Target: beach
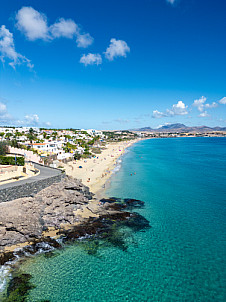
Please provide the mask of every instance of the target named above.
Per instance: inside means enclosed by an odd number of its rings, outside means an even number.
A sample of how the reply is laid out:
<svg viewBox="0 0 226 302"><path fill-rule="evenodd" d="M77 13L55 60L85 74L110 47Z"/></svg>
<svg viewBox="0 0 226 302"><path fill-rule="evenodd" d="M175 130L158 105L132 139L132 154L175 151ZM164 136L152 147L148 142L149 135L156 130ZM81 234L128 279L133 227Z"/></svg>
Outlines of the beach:
<svg viewBox="0 0 226 302"><path fill-rule="evenodd" d="M22 273L31 276L31 283L35 286L28 293L28 301L48 300L53 301L149 301L151 296L156 301L186 301L215 301L225 301L225 192L226 184L225 167L226 163L225 152L226 142L224 138L164 139L143 140L132 146L124 155L119 172L111 174L110 185L99 195L114 196L115 198L96 199L78 180L67 177L60 182L45 189L34 196L11 202L17 219L23 219L22 224L14 224L17 234L12 230L10 212L5 212L7 232L3 239L12 240L12 235L22 238L22 233L40 236L29 246L10 254L10 249L3 260L11 255L27 261L19 261L14 267L2 266L6 279L2 278L5 297L7 286L4 280L11 280L8 276L9 268L15 278ZM135 203L131 213L125 214L125 208L118 213L119 205L122 200L135 202L140 201L140 207ZM28 255L37 255L34 257L23 257ZM131 171L137 173L130 176ZM55 237L57 229L59 237ZM147 227L140 229L141 225ZM46 230L44 235L43 226ZM41 229L39 234L37 228Z"/></svg>
<svg viewBox="0 0 226 302"><path fill-rule="evenodd" d="M0 233L0 242L2 239L2 244L0 244L0 251L13 251L18 248L21 248L32 242L30 235L35 233L37 238L41 236L46 237L50 236L55 237L58 230L62 228L67 229L82 222L85 219L92 217L98 217L103 210L100 206L99 199L105 186L106 181L108 180L117 164L118 158L123 155L126 149L138 140L108 144L104 150L94 158L75 161L63 164L66 174L65 180L55 184L41 191L37 196L37 198L42 198L43 205L41 207L46 207L46 212L49 216L45 231L44 232L38 222L45 212L40 213L40 201L36 204L36 194L33 198L27 197L14 200L0 204L1 211L0 220L4 226ZM17 231L7 232L8 237L4 231L4 227L8 228L12 226ZM71 196L66 197L69 191L64 189L68 186L74 188ZM53 200L57 201L55 206L52 202ZM66 203L70 200L71 207ZM45 194L49 195L47 200ZM49 219L53 214L54 218ZM95 198L91 197L95 194Z"/></svg>
<svg viewBox="0 0 226 302"><path fill-rule="evenodd" d="M137 139L137 140L121 142L113 143L109 143L106 147L101 154L97 154L95 158L90 158L73 161L66 164L62 164L64 168L67 175L74 177L82 181L83 184L89 187L90 191L96 194L100 192L105 186L106 182L110 177L114 169L117 165L117 161L119 157L123 155L126 149L136 142L141 139Z"/></svg>

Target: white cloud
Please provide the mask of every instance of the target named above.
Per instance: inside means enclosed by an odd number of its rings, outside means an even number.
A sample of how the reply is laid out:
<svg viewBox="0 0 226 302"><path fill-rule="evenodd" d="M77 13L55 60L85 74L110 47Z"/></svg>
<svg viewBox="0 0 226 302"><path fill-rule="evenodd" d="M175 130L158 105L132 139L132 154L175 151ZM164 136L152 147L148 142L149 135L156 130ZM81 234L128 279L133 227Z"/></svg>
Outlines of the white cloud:
<svg viewBox="0 0 226 302"><path fill-rule="evenodd" d="M130 49L126 42L122 40L117 40L113 38L110 40L110 44L108 48L106 49L105 56L108 60L112 61L114 58L119 57L125 57L128 55L126 54L130 52Z"/></svg>
<svg viewBox="0 0 226 302"><path fill-rule="evenodd" d="M19 30L24 33L27 38L27 39L32 41L37 39L41 39L45 40L49 39L49 34L48 32L49 30L47 22L47 17L43 14L39 12L31 7L22 7L18 12L16 16L17 21L16 25Z"/></svg>
<svg viewBox="0 0 226 302"><path fill-rule="evenodd" d="M205 111L201 113L200 112L199 117L206 117L211 116L206 112L208 111Z"/></svg>
<svg viewBox="0 0 226 302"><path fill-rule="evenodd" d="M184 115L188 114L187 108L189 107L185 105L182 101L178 101L178 103L173 105L172 107L173 108L169 110L168 108L166 111L168 116L180 115Z"/></svg>
<svg viewBox="0 0 226 302"><path fill-rule="evenodd" d="M48 127L52 126L51 125L51 123L49 122L45 122L45 125Z"/></svg>
<svg viewBox="0 0 226 302"><path fill-rule="evenodd" d="M33 126L37 127L44 126L49 126L51 125L50 122L40 122L40 119L38 115L36 114L26 114L22 120L11 118L11 124L15 125L24 126Z"/></svg>
<svg viewBox="0 0 226 302"><path fill-rule="evenodd" d="M26 36L28 40L33 41L39 39L50 41L59 38L64 38L73 39L75 36L76 40L77 46L85 48L92 44L94 39L90 35L89 33L81 33L80 27L71 19L67 19L61 18L49 27L48 25L47 18L45 14L41 13L33 8L31 7L23 7L16 13L16 21L17 19L16 27Z"/></svg>
<svg viewBox="0 0 226 302"><path fill-rule="evenodd" d="M26 115L24 118L24 122L25 124L37 126L39 123L39 116L36 114L32 114L30 115Z"/></svg>
<svg viewBox="0 0 226 302"><path fill-rule="evenodd" d="M154 110L152 116L154 118L161 118L166 116L166 114L162 112L157 111L159 110Z"/></svg>
<svg viewBox="0 0 226 302"><path fill-rule="evenodd" d="M63 37L67 38L72 39L74 36L78 31L78 27L76 23L73 20L69 19L65 20L64 18L60 18L58 22L54 23L49 29L51 33L53 38L58 38Z"/></svg>
<svg viewBox="0 0 226 302"><path fill-rule="evenodd" d="M31 63L31 61L24 56L19 53L16 52L15 47L13 36L13 34L4 26L6 25L2 25L0 28L0 58L4 64L5 60L5 58L9 59L10 61L9 65L15 69L15 66L19 64L25 63L29 68L33 68L33 66Z"/></svg>
<svg viewBox="0 0 226 302"><path fill-rule="evenodd" d="M219 99L219 103L222 104L226 105L226 97L223 97L220 101Z"/></svg>
<svg viewBox="0 0 226 302"><path fill-rule="evenodd" d="M195 100L194 101L193 106L197 107L197 108L201 113L204 109L204 103L206 102L207 98L203 96L199 99Z"/></svg>
<svg viewBox="0 0 226 302"><path fill-rule="evenodd" d="M46 126L50 126L50 122L40 122L40 119L38 115L36 114L29 114L25 115L23 119L18 119L9 114L7 107L5 103L0 101L0 124L4 125L8 125L27 126L35 126L39 127L44 125ZM1 96L0 99L2 99Z"/></svg>
<svg viewBox="0 0 226 302"><path fill-rule="evenodd" d="M3 114L5 114L7 110L6 109L6 105L4 103L0 102L0 115Z"/></svg>
<svg viewBox="0 0 226 302"><path fill-rule="evenodd" d="M177 115L184 115L188 114L188 109L187 111L188 106L185 105L182 101L178 101L178 103L173 105L171 109L166 109L166 111L165 112L161 112L157 110L154 110L151 117L156 118L171 117Z"/></svg>
<svg viewBox="0 0 226 302"><path fill-rule="evenodd" d="M80 60L80 63L84 64L85 66L90 65L98 65L102 64L102 58L100 54L94 54L90 53L86 55L84 54L83 54Z"/></svg>
<svg viewBox="0 0 226 302"><path fill-rule="evenodd" d="M205 104L205 108L214 108L218 107L218 104L215 102L211 103L213 104Z"/></svg>
<svg viewBox="0 0 226 302"><path fill-rule="evenodd" d="M171 124L167 122L163 124L161 124L156 127L157 129L167 125L169 125Z"/></svg>
<svg viewBox="0 0 226 302"><path fill-rule="evenodd" d="M78 34L77 36L76 43L77 41L77 46L81 48L86 48L92 44L94 39L93 40L93 36L92 38L89 33L85 34Z"/></svg>
<svg viewBox="0 0 226 302"><path fill-rule="evenodd" d="M11 119L12 118L9 114L7 110L7 106L2 102L0 102L0 123L3 124L7 124Z"/></svg>
<svg viewBox="0 0 226 302"><path fill-rule="evenodd" d="M130 122L129 120L119 118L112 121L120 124L126 124Z"/></svg>
<svg viewBox="0 0 226 302"><path fill-rule="evenodd" d="M216 102L210 103L212 104L205 103L207 99L206 97L202 96L201 98L194 101L193 106L197 107L197 109L201 112L202 112L206 109L204 108L209 108L209 109L218 107L218 104Z"/></svg>

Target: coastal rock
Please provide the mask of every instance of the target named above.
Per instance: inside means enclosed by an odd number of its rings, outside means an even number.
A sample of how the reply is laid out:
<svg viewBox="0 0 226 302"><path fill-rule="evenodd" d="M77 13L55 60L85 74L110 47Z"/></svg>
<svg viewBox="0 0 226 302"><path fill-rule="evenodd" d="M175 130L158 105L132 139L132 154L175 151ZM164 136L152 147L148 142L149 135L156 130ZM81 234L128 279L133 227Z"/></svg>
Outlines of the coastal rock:
<svg viewBox="0 0 226 302"><path fill-rule="evenodd" d="M52 250L56 248L60 248L63 244L80 239L85 238L85 250L90 254L95 254L99 247L99 240L103 241L107 244L113 245L123 250L127 250L127 241L122 229L129 229L136 232L150 227L149 222L144 217L137 213L131 210L143 207L144 202L134 199L121 199L113 197L108 199L103 199L99 200L93 199L93 194L88 191L90 190L78 180L71 177L65 177L60 183L54 184L38 193L33 197L28 197L6 202L0 204L0 264L2 265L10 260L27 255L32 255L38 252L43 252L51 254ZM15 250L23 242L23 248ZM60 237L60 243L57 239L51 238L56 236ZM11 247L11 249L6 249L6 247Z"/></svg>
<svg viewBox="0 0 226 302"><path fill-rule="evenodd" d="M84 186L80 181L71 177L65 177L60 183L56 183L41 191L33 197L27 197L3 203L0 204L0 251L3 251L6 246L10 246L26 242L30 242L42 236L43 231L50 227L59 228L64 224L73 224L79 221L79 217L76 215L76 211L81 206L85 206L89 203L93 196L89 191L88 187Z"/></svg>

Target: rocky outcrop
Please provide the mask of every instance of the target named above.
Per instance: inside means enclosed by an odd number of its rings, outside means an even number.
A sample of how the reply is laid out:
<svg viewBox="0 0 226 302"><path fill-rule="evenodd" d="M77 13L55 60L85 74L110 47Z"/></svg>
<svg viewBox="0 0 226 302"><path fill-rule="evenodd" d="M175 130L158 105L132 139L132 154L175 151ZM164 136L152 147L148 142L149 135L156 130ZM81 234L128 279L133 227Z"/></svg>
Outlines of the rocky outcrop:
<svg viewBox="0 0 226 302"><path fill-rule="evenodd" d="M88 187L84 186L79 180L68 177L65 177L60 183L56 183L41 191L33 197L22 198L0 204L0 251L5 249L5 247L21 243L34 241L42 236L43 232L50 228L59 229L63 225L72 225L81 220L81 215L77 215L77 209L81 210L88 205L93 196L89 191Z"/></svg>
<svg viewBox="0 0 226 302"><path fill-rule="evenodd" d="M99 247L99 240L103 241L107 244L113 245L123 250L127 249L127 240L126 236L131 233L121 231L129 228L133 232L141 231L150 227L149 222L141 215L132 210L144 207L144 202L134 199L126 199L112 198L97 200L93 197L94 194L90 193L89 189L78 180L71 177L66 177L59 183L54 184L38 193L33 197L21 198L13 201L1 203L0 206L0 265L12 263L11 261L28 255L32 255L41 252L51 255L51 251L56 248L61 248L66 244L79 239L79 242L85 241L84 246L88 254L96 254ZM19 249L15 250L16 247L20 247Z"/></svg>

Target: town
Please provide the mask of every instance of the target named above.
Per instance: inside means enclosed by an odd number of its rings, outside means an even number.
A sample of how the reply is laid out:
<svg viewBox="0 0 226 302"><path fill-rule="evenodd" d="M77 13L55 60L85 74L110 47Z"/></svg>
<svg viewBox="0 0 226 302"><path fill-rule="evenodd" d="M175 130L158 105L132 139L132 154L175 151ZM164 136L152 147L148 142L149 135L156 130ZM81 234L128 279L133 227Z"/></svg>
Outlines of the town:
<svg viewBox="0 0 226 302"><path fill-rule="evenodd" d="M0 142L2 146L7 146L7 153L19 154L32 161L32 153L38 157L38 162L55 167L61 162L67 162L76 159L92 157L101 152L109 142L117 142L131 140L137 138L140 134L133 133L129 131L103 131L92 129L85 130L83 129L78 130L72 129L46 129L34 127L0 127ZM1 151L0 155L5 155Z"/></svg>
<svg viewBox="0 0 226 302"><path fill-rule="evenodd" d="M117 142L133 140L139 138L158 138L177 137L222 136L226 136L226 132L220 131L198 132L159 131L140 131L142 132L125 130L119 131L103 131L92 129L85 130L83 129L49 129L34 127L0 127L0 141L1 145L7 145L9 153L20 154L26 158L26 154L33 154L39 156L39 162L48 165L55 167L61 162L67 162L76 159L92 157L101 152L109 142Z"/></svg>

